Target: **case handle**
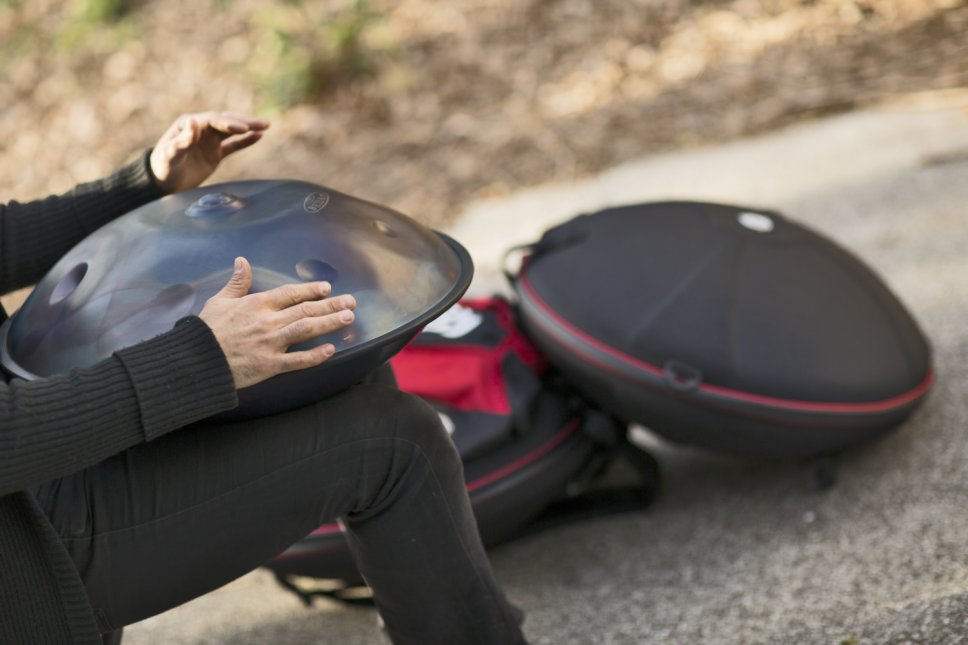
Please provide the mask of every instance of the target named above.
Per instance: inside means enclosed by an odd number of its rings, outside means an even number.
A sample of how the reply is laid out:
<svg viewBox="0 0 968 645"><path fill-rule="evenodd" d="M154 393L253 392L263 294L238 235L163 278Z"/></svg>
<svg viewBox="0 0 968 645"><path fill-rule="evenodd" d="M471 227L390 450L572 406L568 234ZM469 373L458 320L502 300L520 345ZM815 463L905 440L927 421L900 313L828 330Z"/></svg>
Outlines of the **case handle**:
<svg viewBox="0 0 968 645"><path fill-rule="evenodd" d="M672 389L681 392L692 392L698 390L702 382L702 373L699 369L677 360L672 359L666 362L663 367L665 380Z"/></svg>

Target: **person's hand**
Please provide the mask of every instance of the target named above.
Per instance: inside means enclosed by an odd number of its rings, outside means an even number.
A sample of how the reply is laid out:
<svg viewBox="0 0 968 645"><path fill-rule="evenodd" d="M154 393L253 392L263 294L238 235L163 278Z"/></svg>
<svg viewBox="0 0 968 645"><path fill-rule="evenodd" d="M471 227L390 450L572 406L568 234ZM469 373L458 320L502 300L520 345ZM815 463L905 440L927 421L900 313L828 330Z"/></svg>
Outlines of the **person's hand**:
<svg viewBox="0 0 968 645"><path fill-rule="evenodd" d="M183 115L174 122L155 144L150 156L151 171L163 189L170 193L196 187L211 175L223 158L258 141L270 124L267 120L226 112L206 112Z"/></svg>
<svg viewBox="0 0 968 645"><path fill-rule="evenodd" d="M261 293L249 294L252 283L252 270L247 260L237 257L233 274L224 288L207 301L199 316L212 330L228 361L237 389L246 388L280 373L317 366L335 353L334 345L328 343L306 350L286 353L290 346L335 331L348 325L354 320L355 299L349 295L329 297L331 286L326 282L284 285Z"/></svg>

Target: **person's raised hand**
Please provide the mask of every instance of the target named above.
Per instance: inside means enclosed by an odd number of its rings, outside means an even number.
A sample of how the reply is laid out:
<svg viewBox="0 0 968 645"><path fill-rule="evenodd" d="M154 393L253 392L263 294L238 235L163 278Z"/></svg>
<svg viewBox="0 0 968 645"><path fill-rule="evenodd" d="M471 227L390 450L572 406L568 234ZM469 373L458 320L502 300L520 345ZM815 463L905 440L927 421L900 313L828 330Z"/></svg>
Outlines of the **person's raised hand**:
<svg viewBox="0 0 968 645"><path fill-rule="evenodd" d="M162 188L169 193L196 187L212 174L222 159L235 152L256 143L270 125L269 121L235 113L211 111L180 116L159 139L152 150L149 161L152 172Z"/></svg>
<svg viewBox="0 0 968 645"><path fill-rule="evenodd" d="M351 295L330 296L331 286L326 282L283 285L264 292L249 294L252 283L252 270L247 260L237 257L233 274L224 288L207 301L199 316L212 330L228 361L237 389L245 388L281 373L316 366L327 360L335 351L333 344L327 343L306 350L287 352L288 347L346 327L354 320L355 299Z"/></svg>

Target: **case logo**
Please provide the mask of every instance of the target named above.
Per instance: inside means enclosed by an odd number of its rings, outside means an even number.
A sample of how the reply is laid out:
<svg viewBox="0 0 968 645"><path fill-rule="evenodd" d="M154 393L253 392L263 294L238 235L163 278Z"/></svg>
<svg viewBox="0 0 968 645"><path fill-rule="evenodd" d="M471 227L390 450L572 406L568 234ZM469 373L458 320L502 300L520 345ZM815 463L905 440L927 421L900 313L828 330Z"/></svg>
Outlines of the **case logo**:
<svg viewBox="0 0 968 645"><path fill-rule="evenodd" d="M449 415L442 412L438 411L438 415L444 428L449 436L453 436L456 429L456 425Z"/></svg>
<svg viewBox="0 0 968 645"><path fill-rule="evenodd" d="M327 193L319 192L313 192L306 197L303 205L305 210L310 213L317 213L327 206L329 202L329 196Z"/></svg>
<svg viewBox="0 0 968 645"><path fill-rule="evenodd" d="M741 212L738 216L738 221L741 225L750 230L761 233L770 233L775 227L775 223L773 219L766 215L754 212L747 211Z"/></svg>
<svg viewBox="0 0 968 645"><path fill-rule="evenodd" d="M457 303L437 318L425 326L424 332L435 334L448 339L454 339L464 337L479 326L483 320L483 316L474 310Z"/></svg>

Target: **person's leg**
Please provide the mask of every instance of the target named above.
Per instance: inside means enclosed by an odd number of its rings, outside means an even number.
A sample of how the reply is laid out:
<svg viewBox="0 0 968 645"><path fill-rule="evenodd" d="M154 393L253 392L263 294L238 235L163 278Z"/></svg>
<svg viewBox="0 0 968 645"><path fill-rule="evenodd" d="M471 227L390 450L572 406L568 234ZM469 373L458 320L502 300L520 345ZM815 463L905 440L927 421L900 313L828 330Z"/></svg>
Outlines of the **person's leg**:
<svg viewBox="0 0 968 645"><path fill-rule="evenodd" d="M192 426L127 452L79 474L42 487L35 492L79 568L93 603L107 626L119 627L161 612L207 592L260 565L330 518L344 517L351 543L393 640L398 643L507 644L524 642L513 611L496 583L482 547L464 487L460 460L433 410L415 398L383 385L361 385L319 404L275 417L229 424Z"/></svg>

